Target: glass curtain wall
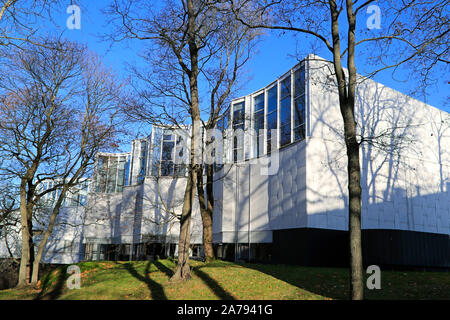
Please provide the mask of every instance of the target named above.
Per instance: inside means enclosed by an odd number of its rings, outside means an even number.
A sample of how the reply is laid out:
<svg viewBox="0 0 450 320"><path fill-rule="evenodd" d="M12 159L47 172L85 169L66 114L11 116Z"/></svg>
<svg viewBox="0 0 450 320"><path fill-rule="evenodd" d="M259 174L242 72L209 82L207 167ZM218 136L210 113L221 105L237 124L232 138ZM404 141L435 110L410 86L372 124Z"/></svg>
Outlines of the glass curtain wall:
<svg viewBox="0 0 450 320"><path fill-rule="evenodd" d="M290 73L287 77L280 82L281 87L280 92L280 147L291 143L291 78Z"/></svg>
<svg viewBox="0 0 450 320"><path fill-rule="evenodd" d="M89 179L84 179L77 185L73 187L68 190L64 199L63 200L62 207L72 207L85 206L89 189ZM55 203L59 196L61 192L61 187L57 187L57 189L47 193L42 197L40 204L46 207L52 207ZM43 192L53 188L58 185L58 181L45 181L40 184L38 188Z"/></svg>
<svg viewBox="0 0 450 320"><path fill-rule="evenodd" d="M161 158L161 164L160 162L161 170L160 175L163 176L167 176L174 175L174 154L175 142L174 135L168 132L165 132L163 136L163 140Z"/></svg>
<svg viewBox="0 0 450 320"><path fill-rule="evenodd" d="M305 139L305 77L305 68L303 64L301 67L294 72L294 124L294 141L301 140Z"/></svg>
<svg viewBox="0 0 450 320"><path fill-rule="evenodd" d="M276 142L273 146L272 137L272 130L277 128L277 114L278 92L278 88L276 84L268 90L267 113L266 119L267 127L267 153L270 153L272 149L276 149L277 147Z"/></svg>
<svg viewBox="0 0 450 320"><path fill-rule="evenodd" d="M128 180L129 156L128 154L118 155L110 154L100 154L98 157L95 172L95 192L102 193L108 193L123 192L123 186L127 185Z"/></svg>
<svg viewBox="0 0 450 320"><path fill-rule="evenodd" d="M149 170L151 175L156 177L159 176L186 176L186 160L188 155L185 147L186 141L184 141L185 137L175 133L175 131L158 127L154 127L153 130L152 142L151 159L150 163L151 169Z"/></svg>
<svg viewBox="0 0 450 320"><path fill-rule="evenodd" d="M251 95L253 107L252 114L252 131L256 138L251 139L253 142L253 147L252 157L259 157L265 153L269 153L278 147L278 141L280 148L294 142L305 139L305 121L306 117L305 113L306 105L305 94L306 90L305 85L305 66L302 62L298 67L291 69L288 75L266 87L266 89ZM244 138L237 135L235 131L238 129L244 130L245 108L244 102L232 103L232 108L233 120L232 124L233 134L232 157L234 162L243 160L243 148L238 147L243 145ZM272 141L272 134L271 130L279 129L279 140L277 141ZM264 140L264 131L261 129L266 129L266 140ZM264 151L264 144L260 145L263 140L267 149ZM217 127L224 126L220 122Z"/></svg>
<svg viewBox="0 0 450 320"><path fill-rule="evenodd" d="M264 142L264 102L265 104L264 97L264 92L254 97L253 101L254 103L254 118L253 125L254 133L256 136L254 147L254 154L257 158L264 153L264 145L260 142Z"/></svg>
<svg viewBox="0 0 450 320"><path fill-rule="evenodd" d="M235 162L243 160L244 156L244 135L245 113L245 106L244 102L240 102L233 105L233 134L234 132L233 139L233 161Z"/></svg>

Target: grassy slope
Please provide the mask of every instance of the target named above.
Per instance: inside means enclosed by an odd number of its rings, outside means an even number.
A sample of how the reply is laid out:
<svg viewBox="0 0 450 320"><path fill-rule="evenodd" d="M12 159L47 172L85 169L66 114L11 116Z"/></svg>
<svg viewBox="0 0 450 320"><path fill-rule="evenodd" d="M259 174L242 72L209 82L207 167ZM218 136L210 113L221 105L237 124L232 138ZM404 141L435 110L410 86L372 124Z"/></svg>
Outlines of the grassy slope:
<svg viewBox="0 0 450 320"><path fill-rule="evenodd" d="M67 290L66 285L67 274L64 267L43 277L39 289L30 289L20 290L12 289L0 291L0 299L167 299L171 300L184 299L346 299L348 295L348 273L347 269L319 268L279 265L241 264L219 261L208 264L193 261L193 279L185 283L169 283L169 278L176 264L170 260L161 260L156 262L84 262L79 264L81 271L81 289ZM404 272L382 271L381 290L367 290L366 295L367 299L450 299L450 272Z"/></svg>

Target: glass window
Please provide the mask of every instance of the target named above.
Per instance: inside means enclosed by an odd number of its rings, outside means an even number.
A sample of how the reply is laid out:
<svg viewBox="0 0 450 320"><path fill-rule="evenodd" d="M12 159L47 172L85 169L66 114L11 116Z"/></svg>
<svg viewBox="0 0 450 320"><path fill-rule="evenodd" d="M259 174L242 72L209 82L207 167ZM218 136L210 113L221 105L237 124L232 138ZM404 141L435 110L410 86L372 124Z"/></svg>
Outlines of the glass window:
<svg viewBox="0 0 450 320"><path fill-rule="evenodd" d="M244 102L239 102L241 103L234 104L233 109L233 128L237 128L236 127L244 124L245 111L244 106Z"/></svg>
<svg viewBox="0 0 450 320"><path fill-rule="evenodd" d="M228 128L229 110L222 115L222 116L217 122L217 127L220 131L224 132L223 131Z"/></svg>
<svg viewBox="0 0 450 320"><path fill-rule="evenodd" d="M161 176L166 176L175 174L174 173L174 169L173 154L175 146L175 141L163 141L163 145L162 149L161 160L160 167L161 165Z"/></svg>
<svg viewBox="0 0 450 320"><path fill-rule="evenodd" d="M282 146L287 144L291 142L291 92L290 94L291 80L289 75L288 77L281 81L281 86L280 109L280 145Z"/></svg>
<svg viewBox="0 0 450 320"><path fill-rule="evenodd" d="M86 195L81 195L80 198L80 206L84 206L86 205L87 197Z"/></svg>
<svg viewBox="0 0 450 320"><path fill-rule="evenodd" d="M164 141L163 146L161 160L173 160L173 151L175 143L172 141Z"/></svg>
<svg viewBox="0 0 450 320"><path fill-rule="evenodd" d="M290 76L288 76L282 80L280 84L281 85L280 92L280 98L282 99L288 96L290 96L291 92L291 85Z"/></svg>
<svg viewBox="0 0 450 320"><path fill-rule="evenodd" d="M277 85L275 85L270 89L268 91L268 97L267 120L267 153L270 153L272 148L272 134L271 130L273 129L277 129L277 108L278 90ZM275 147L276 149L276 145L275 143Z"/></svg>
<svg viewBox="0 0 450 320"><path fill-rule="evenodd" d="M261 141L263 141L264 137L264 132L262 131L264 128L264 93L257 95L254 99L254 129L256 137L256 145L254 146L255 150L254 154L257 158L258 157L263 153Z"/></svg>
<svg viewBox="0 0 450 320"><path fill-rule="evenodd" d="M264 109L264 93L262 93L258 95L254 98L254 111L256 112L265 110Z"/></svg>
<svg viewBox="0 0 450 320"><path fill-rule="evenodd" d="M240 102L233 105L233 136L234 134L233 141L233 160L234 162L243 160L244 140L244 136L243 132L244 128L245 113L244 102Z"/></svg>
<svg viewBox="0 0 450 320"><path fill-rule="evenodd" d="M120 157L119 158L118 172L117 187L117 192L121 192L123 191L123 187L125 183L125 173L126 157L122 156Z"/></svg>
<svg viewBox="0 0 450 320"><path fill-rule="evenodd" d="M154 176L158 176L159 174L160 160L161 154L162 132L163 131L159 128L155 128L153 132L152 152L151 169L151 175Z"/></svg>
<svg viewBox="0 0 450 320"><path fill-rule="evenodd" d="M185 144L187 144L187 137L184 137L180 135L176 135L176 142L174 164L174 175L179 176L185 176L186 172L186 164L188 161L188 157L189 147Z"/></svg>
<svg viewBox="0 0 450 320"><path fill-rule="evenodd" d="M108 169L108 173L107 190L106 192L109 193L115 192L116 187L117 167L118 164L117 159L116 157L110 157L110 164Z"/></svg>
<svg viewBox="0 0 450 320"><path fill-rule="evenodd" d="M278 94L277 90L277 85L274 85L268 92L268 108L267 112L270 113L277 110L277 100Z"/></svg>
<svg viewBox="0 0 450 320"><path fill-rule="evenodd" d="M139 159L139 165L140 165L138 178L138 182L141 183L142 183L145 177L146 173L146 166L147 160L146 162L147 156L147 141L143 140L141 140L141 147Z"/></svg>
<svg viewBox="0 0 450 320"><path fill-rule="evenodd" d="M305 93L305 69L303 64L300 68L295 71L294 76L295 80L294 85L295 97L302 95Z"/></svg>
<svg viewBox="0 0 450 320"><path fill-rule="evenodd" d="M294 99L294 139L295 141L299 140L303 140L305 137L305 76L305 69L303 64L299 69L295 71L294 76L295 80L294 85L295 98Z"/></svg>
<svg viewBox="0 0 450 320"><path fill-rule="evenodd" d="M167 176L174 175L174 165L173 161L167 161L163 160L162 162L161 160L161 176Z"/></svg>
<svg viewBox="0 0 450 320"><path fill-rule="evenodd" d="M79 206L80 200L80 195L78 191L73 192L75 193L69 193L70 198L70 202L69 206L73 206L75 207Z"/></svg>
<svg viewBox="0 0 450 320"><path fill-rule="evenodd" d="M108 157L104 156L100 156L98 157L97 168L97 175L96 192L104 193L106 190L106 184L108 165Z"/></svg>

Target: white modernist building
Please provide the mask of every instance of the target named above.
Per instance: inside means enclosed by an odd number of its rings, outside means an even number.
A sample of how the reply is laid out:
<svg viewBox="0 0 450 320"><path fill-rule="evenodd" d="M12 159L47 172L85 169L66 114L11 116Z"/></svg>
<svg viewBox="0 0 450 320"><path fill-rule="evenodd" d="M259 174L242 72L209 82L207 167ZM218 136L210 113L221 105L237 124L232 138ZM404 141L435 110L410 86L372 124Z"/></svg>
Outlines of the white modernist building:
<svg viewBox="0 0 450 320"><path fill-rule="evenodd" d="M223 164L216 166L214 193L213 240L219 258L317 265L348 265L348 199L345 145L343 139L343 128L332 64L314 55L310 56L263 89L232 101L229 111L217 125L223 135ZM449 114L369 79L359 78L355 113L362 142L360 151L362 196L363 260L368 264L409 266L450 267L450 140L450 118ZM81 260L102 259L147 259L157 255L176 255L179 226L177 217L180 213L186 180L185 151L182 134L170 128L154 127L149 137L133 141L131 152L123 154L99 154L96 169L83 205L67 206L61 219L81 221L61 225L49 245L46 261L69 263ZM193 256L201 256L202 228L197 201L194 206L192 229ZM1 254L6 252L4 244L0 244Z"/></svg>

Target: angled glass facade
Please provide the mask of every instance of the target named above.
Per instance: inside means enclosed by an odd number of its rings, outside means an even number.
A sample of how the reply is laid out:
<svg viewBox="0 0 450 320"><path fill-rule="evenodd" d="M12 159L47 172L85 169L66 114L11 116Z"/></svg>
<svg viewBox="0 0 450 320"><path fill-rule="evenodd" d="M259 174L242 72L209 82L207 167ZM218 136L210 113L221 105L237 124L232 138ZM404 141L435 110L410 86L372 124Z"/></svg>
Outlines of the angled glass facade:
<svg viewBox="0 0 450 320"><path fill-rule="evenodd" d="M94 191L100 193L111 193L122 192L124 186L128 185L129 167L130 169L130 156L128 153L122 154L114 154L100 153L97 157L94 174Z"/></svg>
<svg viewBox="0 0 450 320"><path fill-rule="evenodd" d="M150 139L151 148L148 156L149 168L147 176L186 176L186 161L188 154L188 139L184 130L175 130L173 129L154 126Z"/></svg>
<svg viewBox="0 0 450 320"><path fill-rule="evenodd" d="M72 188L68 190L64 199L61 206L64 207L73 207L86 206L87 196L90 191L90 187L91 179L83 179L79 184ZM56 201L61 193L61 189L58 185L58 181L48 180L49 181L42 182L39 186L41 193L57 186L56 190L51 191L45 194L41 200L40 204L46 207L53 207Z"/></svg>
<svg viewBox="0 0 450 320"><path fill-rule="evenodd" d="M208 158L213 160L215 170L219 170L224 163L240 162L248 159L255 158L269 154L273 151L305 138L306 101L305 76L305 65L301 63L284 75L266 87L259 90L254 93L232 101L229 108L217 122L216 128L222 133L217 137L215 132L209 139L215 143L211 147L206 146L204 132L202 134L203 152L208 153ZM178 129L172 127L154 125L151 134L147 138L134 140L131 153L120 155L100 154L97 162L95 178L95 192L113 193L122 191L124 185L141 184L147 176L160 177L186 177L190 146L190 126ZM222 138L219 151L217 141L218 137Z"/></svg>
<svg viewBox="0 0 450 320"><path fill-rule="evenodd" d="M271 153L271 151L301 140L305 139L306 105L306 95L305 66L302 62L276 81L264 88L243 98L239 98L231 103L230 113L233 117L232 122L232 130L225 134L233 138L232 152L229 158L232 162L237 162ZM250 143L246 143L245 135L250 136ZM245 132L244 136L240 137L238 132ZM273 134L272 130L277 130L277 135Z"/></svg>

